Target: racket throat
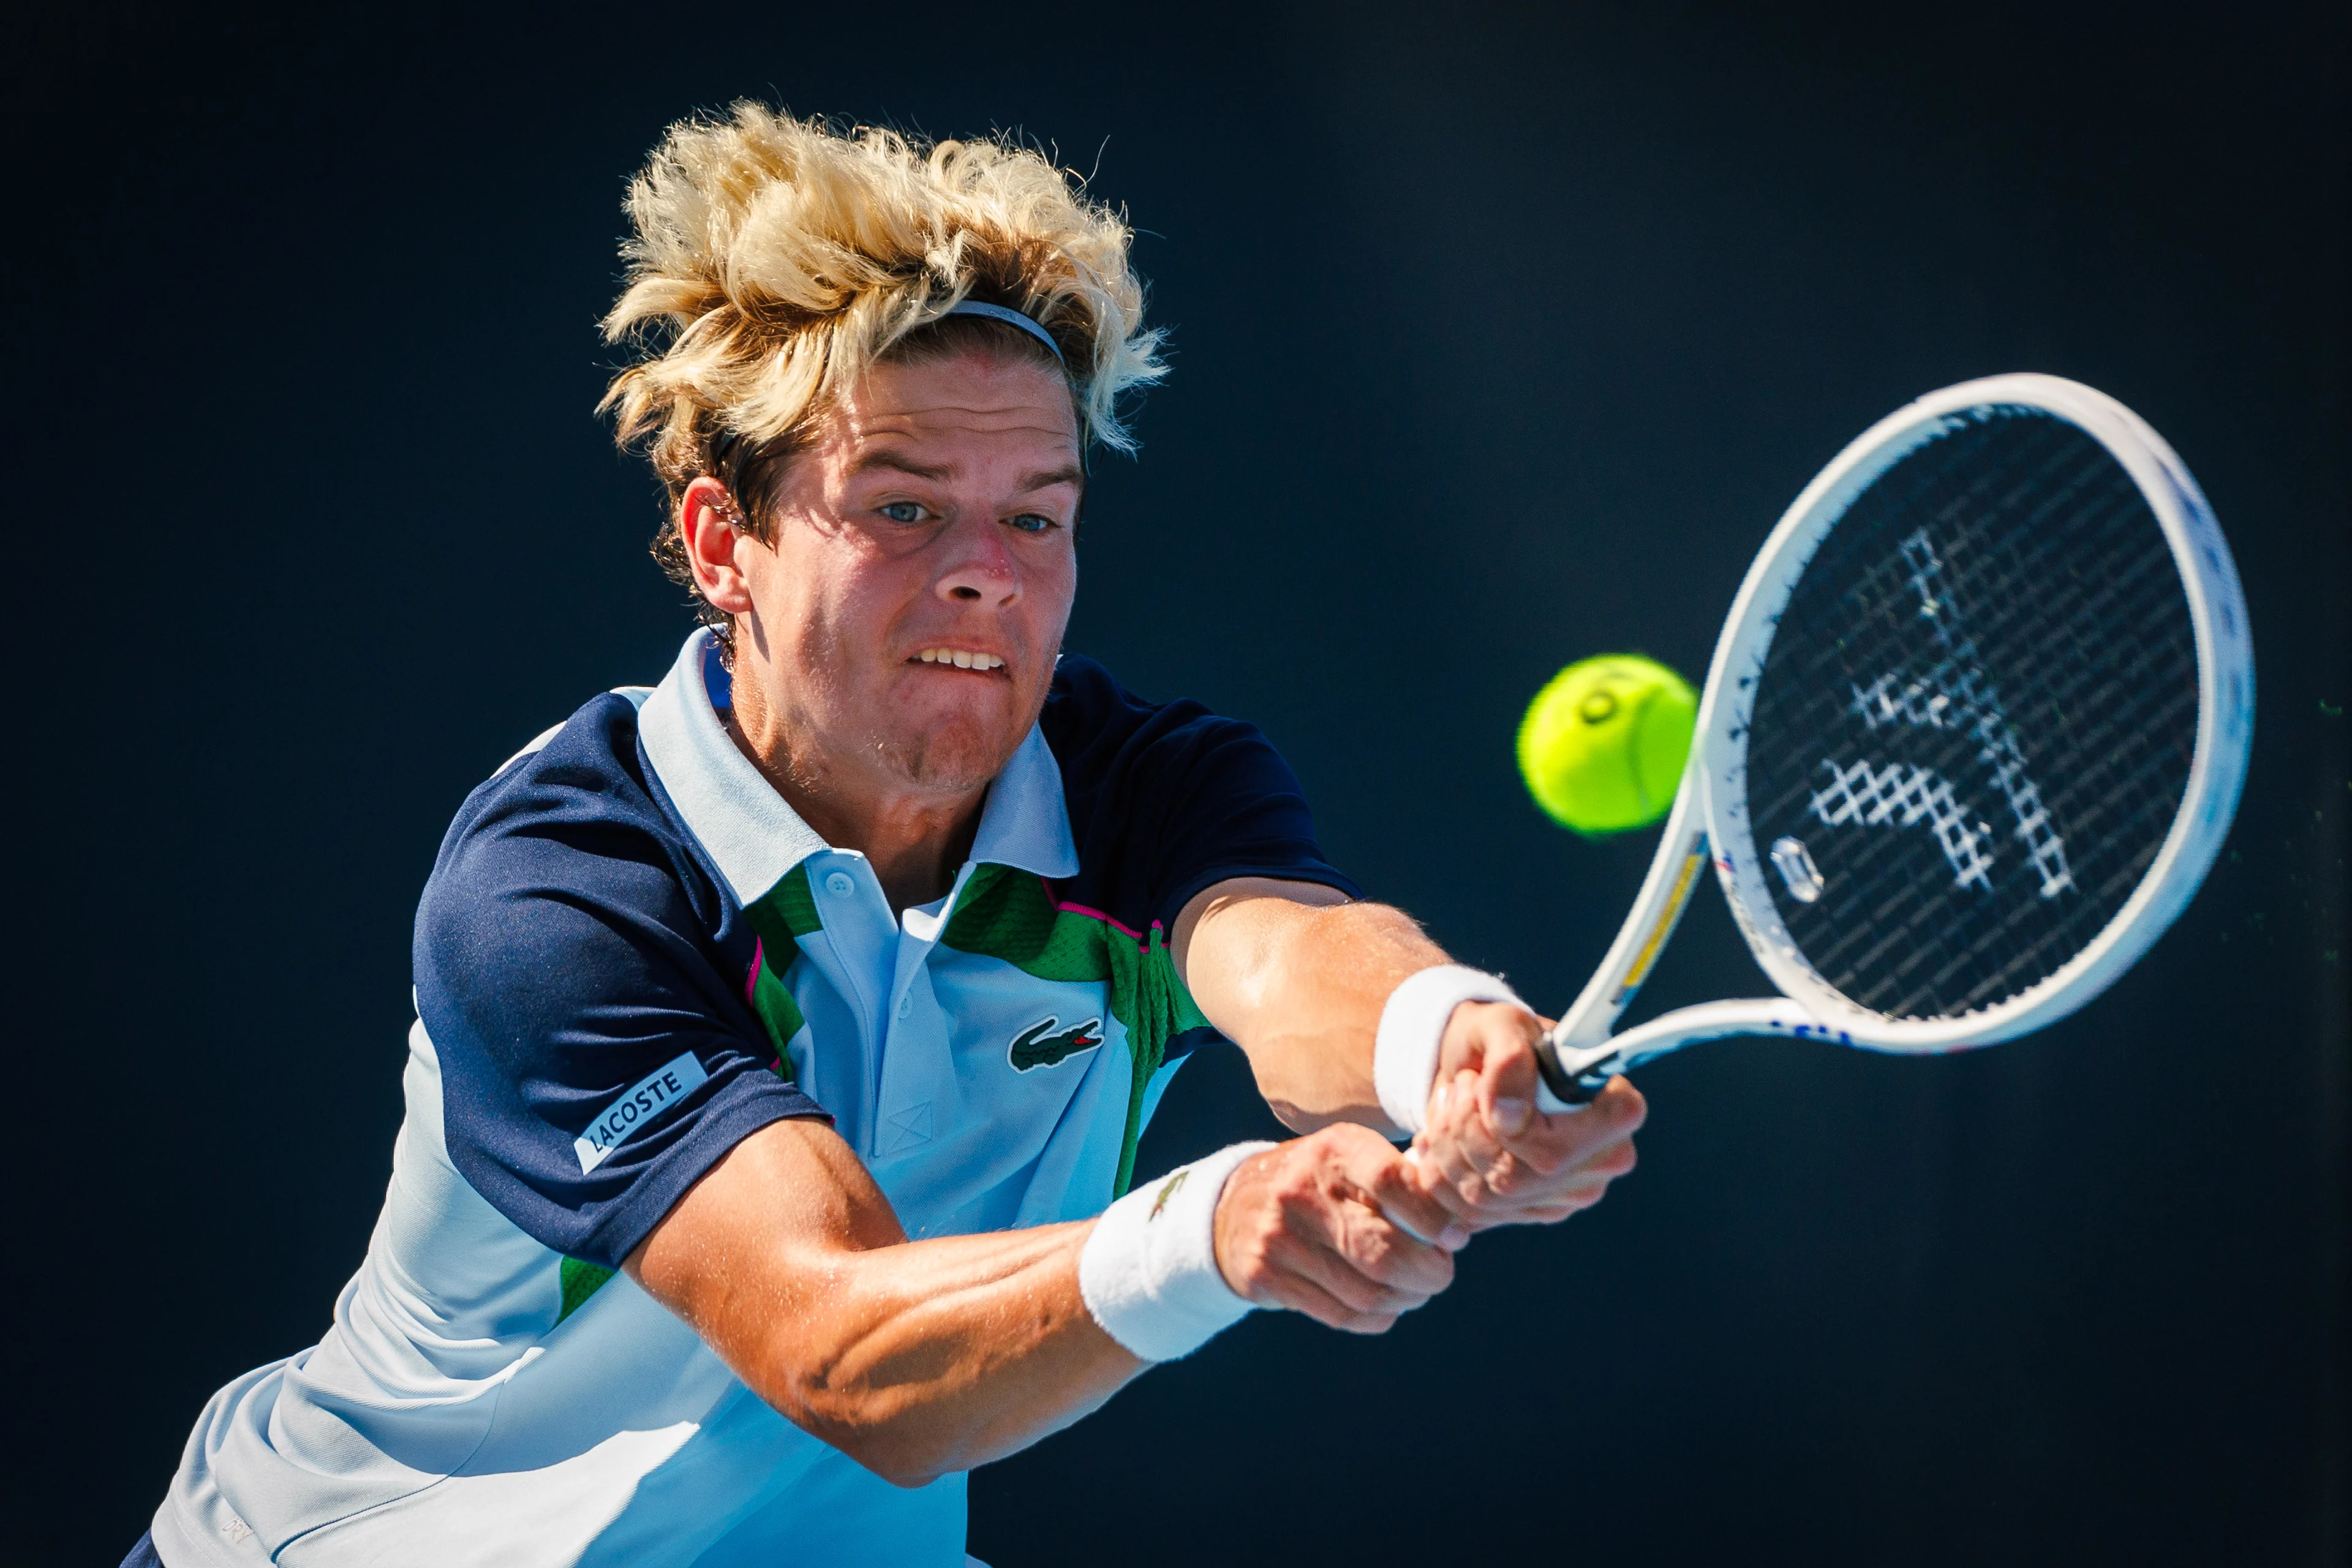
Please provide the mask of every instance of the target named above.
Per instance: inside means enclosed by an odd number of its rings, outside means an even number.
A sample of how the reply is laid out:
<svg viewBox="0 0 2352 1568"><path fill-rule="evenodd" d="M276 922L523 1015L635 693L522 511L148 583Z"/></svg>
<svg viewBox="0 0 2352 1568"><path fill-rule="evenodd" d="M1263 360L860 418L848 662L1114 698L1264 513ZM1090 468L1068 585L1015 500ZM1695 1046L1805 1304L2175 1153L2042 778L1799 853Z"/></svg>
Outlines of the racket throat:
<svg viewBox="0 0 2352 1568"><path fill-rule="evenodd" d="M1702 1041L1740 1036L1819 1040L1848 1046L1873 1044L1869 1037L1857 1038L1848 1028L1823 1020L1801 1004L1785 997L1715 1002L1675 1010L1602 1041L1579 1044L1562 1040L1563 1025L1538 1039L1536 1050L1539 1077L1538 1109L1549 1113L1587 1104L1613 1079L1655 1058Z"/></svg>

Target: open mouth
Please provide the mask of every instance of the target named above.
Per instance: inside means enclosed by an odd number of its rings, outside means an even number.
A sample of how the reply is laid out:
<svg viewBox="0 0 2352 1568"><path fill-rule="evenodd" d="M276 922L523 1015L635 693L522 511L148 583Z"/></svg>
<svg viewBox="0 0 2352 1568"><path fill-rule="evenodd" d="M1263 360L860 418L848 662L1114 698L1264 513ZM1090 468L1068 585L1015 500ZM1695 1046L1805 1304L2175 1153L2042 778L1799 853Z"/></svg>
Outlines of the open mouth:
<svg viewBox="0 0 2352 1568"><path fill-rule="evenodd" d="M1005 661L997 656L960 649L940 648L927 648L912 657L909 662L921 662L927 664L950 665L957 668L985 672L1004 668Z"/></svg>

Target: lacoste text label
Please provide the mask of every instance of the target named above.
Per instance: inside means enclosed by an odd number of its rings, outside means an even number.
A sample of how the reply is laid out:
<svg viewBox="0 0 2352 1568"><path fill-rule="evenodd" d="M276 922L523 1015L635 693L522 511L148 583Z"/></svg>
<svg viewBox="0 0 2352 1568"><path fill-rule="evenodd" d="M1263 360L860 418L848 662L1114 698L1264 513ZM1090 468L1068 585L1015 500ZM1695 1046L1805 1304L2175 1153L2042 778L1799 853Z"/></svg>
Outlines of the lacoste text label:
<svg viewBox="0 0 2352 1568"><path fill-rule="evenodd" d="M707 1080L708 1075L692 1051L688 1051L639 1081L597 1116L573 1145L583 1174L593 1171L622 1142L673 1109L677 1101Z"/></svg>

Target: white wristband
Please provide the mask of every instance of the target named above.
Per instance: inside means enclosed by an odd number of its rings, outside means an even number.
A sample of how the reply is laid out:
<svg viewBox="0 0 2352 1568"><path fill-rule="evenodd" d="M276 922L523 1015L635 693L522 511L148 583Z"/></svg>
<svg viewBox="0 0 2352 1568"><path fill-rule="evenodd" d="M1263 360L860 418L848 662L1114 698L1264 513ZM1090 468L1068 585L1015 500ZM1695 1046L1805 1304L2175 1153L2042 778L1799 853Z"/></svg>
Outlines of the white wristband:
<svg viewBox="0 0 2352 1568"><path fill-rule="evenodd" d="M1256 1142L1234 1144L1139 1187L1111 1205L1096 1223L1078 1260L1082 1298L1097 1323L1124 1348L1148 1362L1181 1359L1246 1314L1254 1306L1229 1287L1215 1259L1214 1216L1223 1187L1234 1169L1245 1159L1275 1144Z"/></svg>
<svg viewBox="0 0 2352 1568"><path fill-rule="evenodd" d="M1525 1008L1523 1000L1499 977L1459 964L1441 964L1420 971L1399 984L1385 1003L1375 1040L1374 1085L1383 1111L1394 1124L1412 1133L1423 1130L1444 1031L1454 1009L1464 1002L1507 1002Z"/></svg>

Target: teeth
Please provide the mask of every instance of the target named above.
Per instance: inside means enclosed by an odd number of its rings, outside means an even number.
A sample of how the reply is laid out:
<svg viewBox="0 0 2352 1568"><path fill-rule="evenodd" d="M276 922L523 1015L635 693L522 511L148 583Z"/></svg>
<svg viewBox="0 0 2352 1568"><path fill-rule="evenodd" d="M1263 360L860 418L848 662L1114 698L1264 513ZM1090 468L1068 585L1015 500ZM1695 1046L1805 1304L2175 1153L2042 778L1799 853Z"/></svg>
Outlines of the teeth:
<svg viewBox="0 0 2352 1568"><path fill-rule="evenodd" d="M995 656L952 649L933 648L922 650L917 657L921 662L935 664L949 664L960 668L987 671L1003 668L1005 661Z"/></svg>
<svg viewBox="0 0 2352 1568"><path fill-rule="evenodd" d="M971 654L959 650L952 655L954 665L960 668L971 668L974 662Z"/></svg>

